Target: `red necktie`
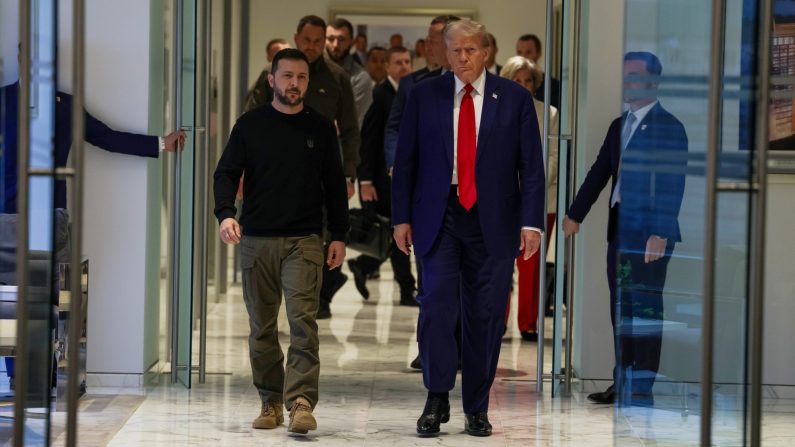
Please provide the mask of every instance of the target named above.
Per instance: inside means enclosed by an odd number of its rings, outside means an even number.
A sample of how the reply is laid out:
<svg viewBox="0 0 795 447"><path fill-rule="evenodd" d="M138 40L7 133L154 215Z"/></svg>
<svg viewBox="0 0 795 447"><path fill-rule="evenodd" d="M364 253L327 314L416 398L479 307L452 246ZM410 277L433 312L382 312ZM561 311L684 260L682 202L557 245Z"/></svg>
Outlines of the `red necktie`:
<svg viewBox="0 0 795 447"><path fill-rule="evenodd" d="M474 104L471 93L474 89L471 84L466 84L465 88L465 93L462 99L458 119L457 142L457 158L458 190L459 202L466 210L470 210L476 202L477 198L475 175L476 141L476 130Z"/></svg>

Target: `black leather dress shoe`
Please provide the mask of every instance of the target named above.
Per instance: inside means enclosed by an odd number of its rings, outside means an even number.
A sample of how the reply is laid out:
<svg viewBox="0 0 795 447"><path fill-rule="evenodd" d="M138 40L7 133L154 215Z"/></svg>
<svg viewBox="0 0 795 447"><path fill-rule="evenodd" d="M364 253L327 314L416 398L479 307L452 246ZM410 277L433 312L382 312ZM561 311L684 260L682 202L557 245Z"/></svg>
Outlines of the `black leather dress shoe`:
<svg viewBox="0 0 795 447"><path fill-rule="evenodd" d="M410 367L413 369L418 370L422 370L422 366L421 359L419 355L417 355L415 359L410 363Z"/></svg>
<svg viewBox="0 0 795 447"><path fill-rule="evenodd" d="M536 332L526 331L522 331L521 333L520 331L521 337L524 341L537 342L538 340L538 333Z"/></svg>
<svg viewBox="0 0 795 447"><path fill-rule="evenodd" d="M399 305L404 306L419 307L419 303L416 299L417 291L413 289L401 289L401 295Z"/></svg>
<svg viewBox="0 0 795 447"><path fill-rule="evenodd" d="M487 412L482 412L478 413L465 415L465 430L469 435L483 437L490 436L492 433L492 426L488 419Z"/></svg>
<svg viewBox="0 0 795 447"><path fill-rule="evenodd" d="M353 274L354 278L354 283L356 288L365 300L369 299L370 295L369 291L366 286L366 282L367 278L366 275L359 265L355 259L351 259L353 260L348 260L348 266Z"/></svg>
<svg viewBox="0 0 795 447"><path fill-rule="evenodd" d="M440 432L440 424L448 422L450 417L450 409L449 400L441 397L428 397L422 414L417 422L417 433L422 436L434 436Z"/></svg>
<svg viewBox="0 0 795 447"><path fill-rule="evenodd" d="M612 385L603 392L592 393L587 396L588 400L600 404L613 404L615 401L615 397L616 397L614 388Z"/></svg>

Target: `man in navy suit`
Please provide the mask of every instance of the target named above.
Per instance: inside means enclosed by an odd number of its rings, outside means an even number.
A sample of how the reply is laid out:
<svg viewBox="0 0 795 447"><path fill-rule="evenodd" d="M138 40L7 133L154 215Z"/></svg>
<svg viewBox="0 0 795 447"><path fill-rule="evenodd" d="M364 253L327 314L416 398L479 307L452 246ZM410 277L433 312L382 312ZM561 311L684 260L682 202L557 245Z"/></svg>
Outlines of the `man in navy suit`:
<svg viewBox="0 0 795 447"><path fill-rule="evenodd" d="M363 209L370 209L386 217L391 216L391 181L386 166L383 146L385 125L401 78L405 77L411 71L411 56L409 50L404 47L393 47L386 51L386 61L387 79L373 89L372 103L364 118L361 132L360 161L357 172L360 188L360 197ZM393 243L390 258L395 280L400 286L400 305L409 306L419 306L416 300L416 281L411 271L410 258L395 248ZM369 291L366 286L367 276L379 270L382 261L362 254L357 258L348 261L348 266L353 274L356 287L365 299L369 299Z"/></svg>
<svg viewBox="0 0 795 447"><path fill-rule="evenodd" d="M117 131L112 129L88 113L85 114L85 138L88 143L109 151L124 154L157 158L161 151L174 151L183 144L185 137L184 131L176 131L164 137L149 136ZM4 145L2 153L3 164L2 201L0 205L0 213L16 213L17 203L17 134L19 81L0 88L0 116L2 116L2 130ZM54 160L56 166L66 166L67 159L72 142L71 126L72 96L62 92L57 92L55 98L55 117ZM55 208L66 208L66 189L64 180L56 180L55 185Z"/></svg>
<svg viewBox="0 0 795 447"><path fill-rule="evenodd" d="M18 184L17 179L18 107L19 81L0 88L0 133L3 143L0 152L0 205L0 213L13 214L17 213L17 198ZM117 131L112 129L86 112L85 121L85 140L91 144L112 152L149 157L158 157L161 151L174 151L184 143L185 135L183 131L176 131L165 137L148 136ZM72 143L71 115L72 111L72 96L62 92L57 92L55 98L55 129L54 148L55 166L66 166L67 160ZM54 208L66 208L66 180L55 180ZM5 357L6 367L13 389L14 363L12 357Z"/></svg>
<svg viewBox="0 0 795 447"><path fill-rule="evenodd" d="M429 392L424 410L416 425L419 435L434 435L440 431L440 423L449 421L448 392L454 387L458 360L455 345L455 327L460 314L462 338L462 391L467 433L476 436L490 436L492 429L488 416L489 391L495 376L504 326L504 311L509 295L514 259L522 249L527 259L538 249L545 221L544 208L545 183L541 144L533 100L530 94L515 83L486 72L485 63L490 50L485 27L470 20L453 21L445 27L444 36L452 72L417 84L410 93L401 124L393 176L392 215L396 245L407 255L413 244L423 266L424 282L418 298L421 306L418 335L424 383Z"/></svg>
<svg viewBox="0 0 795 447"><path fill-rule="evenodd" d="M630 109L611 123L603 145L567 213L563 223L564 233L569 236L578 232L580 225L606 185L612 178L608 226L607 275L611 298L611 318L613 326L616 361L614 384L605 391L591 394L587 398L596 403L612 404L619 398L628 404L653 405L652 388L658 370L662 340L663 292L667 268L675 243L681 241L678 217L684 192L688 144L686 132L681 122L661 106L657 98L658 79L662 71L661 63L654 54L646 52L629 52L624 57L624 100Z"/></svg>

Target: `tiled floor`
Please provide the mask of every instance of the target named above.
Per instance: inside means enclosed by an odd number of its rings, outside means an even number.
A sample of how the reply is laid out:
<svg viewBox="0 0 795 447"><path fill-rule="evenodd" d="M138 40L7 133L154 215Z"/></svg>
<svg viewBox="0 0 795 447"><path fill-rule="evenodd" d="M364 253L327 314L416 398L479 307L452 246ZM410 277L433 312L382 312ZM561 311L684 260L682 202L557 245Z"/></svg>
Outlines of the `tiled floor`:
<svg viewBox="0 0 795 447"><path fill-rule="evenodd" d="M492 390L490 417L495 429L491 438L473 438L464 433L459 387L451 394L453 415L439 438L423 439L416 437L414 427L425 398L421 375L406 367L417 351L415 340L417 309L396 306L397 294L387 267L383 269L381 280L368 282L373 296L364 303L349 280L332 303L333 319L320 322L321 346L321 396L315 413L320 428L307 439L288 438L285 426L272 430L253 430L249 425L259 410L259 399L251 383L247 345L248 324L239 286L231 289L225 301L211 306L209 321L207 384L194 383L192 390L162 384L146 388L146 399L108 445L115 446L228 446L281 446L306 441L322 446L531 446L535 445L574 446L697 445L699 418L696 412L682 412L680 400L660 398L658 409L637 408L619 409L589 404L580 393L568 398L552 399L549 392L535 393L536 344L521 341L515 328L503 344L497 380ZM795 430L792 425L795 402L777 400L765 417L765 445L795 445ZM742 418L735 412L719 412L716 417L715 445L742 445L736 439L742 431ZM89 427L81 432L83 439L93 436ZM282 342L285 347L289 339L282 328ZM287 327L283 310L279 327Z"/></svg>

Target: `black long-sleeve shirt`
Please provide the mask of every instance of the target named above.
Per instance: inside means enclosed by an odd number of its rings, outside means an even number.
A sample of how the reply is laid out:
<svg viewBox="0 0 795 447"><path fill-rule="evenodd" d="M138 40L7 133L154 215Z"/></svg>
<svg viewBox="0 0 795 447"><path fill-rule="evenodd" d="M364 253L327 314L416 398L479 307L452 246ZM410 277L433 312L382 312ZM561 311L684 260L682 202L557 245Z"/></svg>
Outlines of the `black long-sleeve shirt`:
<svg viewBox="0 0 795 447"><path fill-rule="evenodd" d="M322 209L325 204L328 218L328 229L334 241L344 241L348 227L347 191L340 156L339 145L334 126L330 121L309 107L296 114L280 113L269 103L246 113L237 120L214 174L215 214L219 222L236 214L235 197L241 175L245 171L243 210L240 221L243 234L264 237L288 237L322 233Z"/></svg>
<svg viewBox="0 0 795 447"><path fill-rule="evenodd" d="M354 93L349 75L338 65L323 55L310 64L309 83L303 103L333 122L336 121L339 128L339 137L342 148L343 168L346 177L356 177L356 169L359 163L360 132ZM246 110L250 110L259 105L269 103L273 100L273 90L268 83L266 73L262 73L246 99Z"/></svg>

